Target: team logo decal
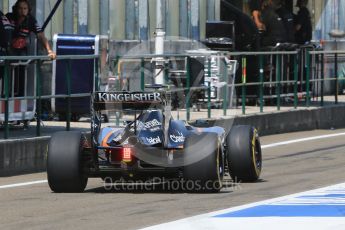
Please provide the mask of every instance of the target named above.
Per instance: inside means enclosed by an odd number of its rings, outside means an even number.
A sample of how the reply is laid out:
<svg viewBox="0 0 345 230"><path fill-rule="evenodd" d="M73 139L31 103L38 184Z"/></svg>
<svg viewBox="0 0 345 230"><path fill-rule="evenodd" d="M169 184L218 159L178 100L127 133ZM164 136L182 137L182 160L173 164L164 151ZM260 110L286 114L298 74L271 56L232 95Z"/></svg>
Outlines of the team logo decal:
<svg viewBox="0 0 345 230"><path fill-rule="evenodd" d="M185 138L186 137L182 134L184 133L178 132L177 131L177 135L173 134L170 135L171 142L172 141L176 143L184 142Z"/></svg>
<svg viewBox="0 0 345 230"><path fill-rule="evenodd" d="M159 136L155 137L150 137L146 138L147 142L152 145L162 143L162 142Z"/></svg>
<svg viewBox="0 0 345 230"><path fill-rule="evenodd" d="M157 92L151 93L110 93L100 92L96 94L96 101L99 102L149 102L162 102L162 98L160 93Z"/></svg>

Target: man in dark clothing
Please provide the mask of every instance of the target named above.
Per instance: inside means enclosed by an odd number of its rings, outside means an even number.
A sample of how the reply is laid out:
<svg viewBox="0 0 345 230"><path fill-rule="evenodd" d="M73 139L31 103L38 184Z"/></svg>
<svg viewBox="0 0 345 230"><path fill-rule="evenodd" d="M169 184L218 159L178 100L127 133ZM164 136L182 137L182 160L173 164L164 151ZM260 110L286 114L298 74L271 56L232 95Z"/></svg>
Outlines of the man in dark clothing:
<svg viewBox="0 0 345 230"><path fill-rule="evenodd" d="M8 50L11 37L11 28L10 23L5 15L0 11L0 56L5 56L9 53L7 53ZM0 62L0 81L3 81L4 71L4 67L1 65L2 63ZM3 94L3 90L4 84L0 84L2 85L2 88L0 88L0 98Z"/></svg>
<svg viewBox="0 0 345 230"><path fill-rule="evenodd" d="M251 17L244 13L233 5L230 3L234 0L221 0L222 4L221 13L221 20L226 21L235 21L236 43L236 50L241 51L256 51L260 49L259 44L259 32L257 27L253 21ZM251 55L247 57L247 82L257 82L258 77L259 73L258 56ZM257 86L247 86L247 95L257 95ZM236 83L240 83L242 74L242 66L236 71ZM239 97L240 90L237 91ZM240 64L242 62L239 60Z"/></svg>
<svg viewBox="0 0 345 230"><path fill-rule="evenodd" d="M9 21L5 15L0 11L0 56L3 56L7 54L7 50L9 46L9 44L11 37L11 26Z"/></svg>
<svg viewBox="0 0 345 230"><path fill-rule="evenodd" d="M0 11L0 56L1 56L5 55L3 54L4 50L2 49L6 49L6 35L3 23L4 14Z"/></svg>
<svg viewBox="0 0 345 230"><path fill-rule="evenodd" d="M307 7L308 3L308 0L298 0L296 6L300 8L299 9L298 13L295 19L295 29L296 27L295 39L298 44L304 44L308 42L312 39L312 26L310 13Z"/></svg>
<svg viewBox="0 0 345 230"><path fill-rule="evenodd" d="M3 23L4 14L0 11L0 56L4 56L5 55L7 39L6 40L6 35Z"/></svg>
<svg viewBox="0 0 345 230"><path fill-rule="evenodd" d="M278 43L282 43L287 41L286 36L287 38L286 32L282 18L276 13L277 7L272 1L273 0L266 0L263 2L262 19L266 27L266 29L263 36L262 43L263 46L274 46Z"/></svg>
<svg viewBox="0 0 345 230"><path fill-rule="evenodd" d="M232 5L230 0L221 0L222 5L221 12L221 21L235 21L236 45L236 49L241 51L250 50L257 50L258 34L258 30L253 22L250 17L234 6Z"/></svg>
<svg viewBox="0 0 345 230"><path fill-rule="evenodd" d="M5 56L6 52L6 35L4 26L3 22L3 18L5 17L1 11L0 12L0 56ZM3 72L4 70L2 66L1 65L2 64L0 59L0 82L1 80L2 82ZM0 98L2 94L2 88L0 88Z"/></svg>
<svg viewBox="0 0 345 230"><path fill-rule="evenodd" d="M261 16L262 4L262 0L250 0L249 3L249 7L254 21L259 31L260 30L265 30L265 26L263 22L262 21Z"/></svg>
<svg viewBox="0 0 345 230"><path fill-rule="evenodd" d="M294 37L295 32L294 17L293 13L286 9L285 4L281 3L281 1L277 1L278 8L276 11L276 12L280 18L282 18L283 23L285 28L286 34L286 42L293 43L295 42L295 35Z"/></svg>

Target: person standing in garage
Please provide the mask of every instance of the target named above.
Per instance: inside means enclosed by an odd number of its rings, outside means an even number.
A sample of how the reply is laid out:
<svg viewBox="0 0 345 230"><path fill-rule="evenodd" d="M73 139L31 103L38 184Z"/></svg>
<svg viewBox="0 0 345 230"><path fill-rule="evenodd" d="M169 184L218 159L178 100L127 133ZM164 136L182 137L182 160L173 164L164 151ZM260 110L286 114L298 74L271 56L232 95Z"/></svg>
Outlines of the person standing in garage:
<svg viewBox="0 0 345 230"><path fill-rule="evenodd" d="M10 55L15 56L25 56L29 55L30 37L30 33L35 33L38 39L46 50L48 55L51 59L56 59L56 54L52 50L47 39L44 34L43 30L38 24L36 19L31 14L31 6L29 0L17 0L15 4L12 8L12 12L7 14L6 16L9 20L13 28L13 33L11 41L10 51ZM15 76L17 80L15 81L17 85L14 87L18 90L15 91L15 96L23 96L24 94L25 83L24 79L25 73L25 66L20 66L17 71Z"/></svg>
<svg viewBox="0 0 345 230"><path fill-rule="evenodd" d="M36 34L38 39L42 44L48 53L48 55L51 59L55 59L56 55L52 50L47 39L44 34L41 27L38 24L36 19L31 14L31 6L28 0L18 0L12 8L13 12L6 15L9 20L14 28L13 36L11 44L11 50L15 56L27 55L28 43L28 38L32 32Z"/></svg>
<svg viewBox="0 0 345 230"><path fill-rule="evenodd" d="M294 37L295 31L294 18L294 14L287 9L284 2L280 0L274 0L276 3L277 7L276 12L281 19L282 19L286 32L286 42L293 43L295 42L295 35Z"/></svg>
<svg viewBox="0 0 345 230"><path fill-rule="evenodd" d="M296 43L303 45L304 44L311 41L312 37L312 26L310 13L307 7L308 3L308 0L298 0L296 5L299 9L299 10L295 19L295 27L296 31L295 36Z"/></svg>
<svg viewBox="0 0 345 230"><path fill-rule="evenodd" d="M11 33L11 28L10 23L6 16L0 10L0 56L4 56L7 55L7 50L9 46L10 37Z"/></svg>
<svg viewBox="0 0 345 230"><path fill-rule="evenodd" d="M5 15L0 10L0 56L7 56L8 54L7 52L8 50L11 37L11 30L12 28L9 21ZM3 81L4 71L4 67L0 65L0 81ZM2 85L2 88L0 88L0 97L3 96L4 92L4 89L3 91L4 84L0 84Z"/></svg>
<svg viewBox="0 0 345 230"><path fill-rule="evenodd" d="M265 26L263 22L262 21L261 16L262 4L262 0L250 0L249 2L249 6L252 16L253 19L259 31L260 30L265 30Z"/></svg>
<svg viewBox="0 0 345 230"><path fill-rule="evenodd" d="M278 15L276 11L278 6L277 1L269 0L264 0L263 2L262 15L262 19L266 27L265 29L266 29L263 35L262 41L262 45L267 47L268 46L276 46L277 43L282 43L287 42L287 37L285 27L282 18Z"/></svg>

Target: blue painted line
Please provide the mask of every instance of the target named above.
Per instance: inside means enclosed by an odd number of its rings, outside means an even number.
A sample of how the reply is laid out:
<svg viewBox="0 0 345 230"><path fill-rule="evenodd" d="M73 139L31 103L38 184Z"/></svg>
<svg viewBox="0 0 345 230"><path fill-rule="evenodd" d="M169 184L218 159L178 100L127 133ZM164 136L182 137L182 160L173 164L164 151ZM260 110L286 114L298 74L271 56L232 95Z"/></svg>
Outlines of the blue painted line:
<svg viewBox="0 0 345 230"><path fill-rule="evenodd" d="M250 217L345 217L345 205L260 205L258 206L238 211L235 211L215 216L213 217L220 218L227 218Z"/></svg>

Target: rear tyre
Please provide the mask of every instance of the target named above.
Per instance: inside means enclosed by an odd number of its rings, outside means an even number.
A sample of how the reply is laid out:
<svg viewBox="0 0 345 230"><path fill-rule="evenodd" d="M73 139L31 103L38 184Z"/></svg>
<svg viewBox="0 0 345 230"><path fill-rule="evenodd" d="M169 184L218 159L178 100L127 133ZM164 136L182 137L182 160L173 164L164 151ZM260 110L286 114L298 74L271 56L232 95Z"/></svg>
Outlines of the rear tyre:
<svg viewBox="0 0 345 230"><path fill-rule="evenodd" d="M203 192L219 192L222 187L224 168L221 145L217 134L213 133L206 133L199 135L193 134L186 138L185 145L185 155L184 178L185 182L184 185L184 189L188 191Z"/></svg>
<svg viewBox="0 0 345 230"><path fill-rule="evenodd" d="M241 126L233 126L228 135L226 140L227 148L227 158L230 174L234 181L251 182L257 181L261 173L262 165L262 155L260 142L259 137L257 131L254 127L242 125Z"/></svg>
<svg viewBox="0 0 345 230"><path fill-rule="evenodd" d="M87 184L88 179L84 169L82 154L83 147L82 146L83 135L79 132L58 132L52 136L49 144L48 151L47 166L48 182L50 187L52 191L57 192L74 193L79 192L83 192Z"/></svg>

